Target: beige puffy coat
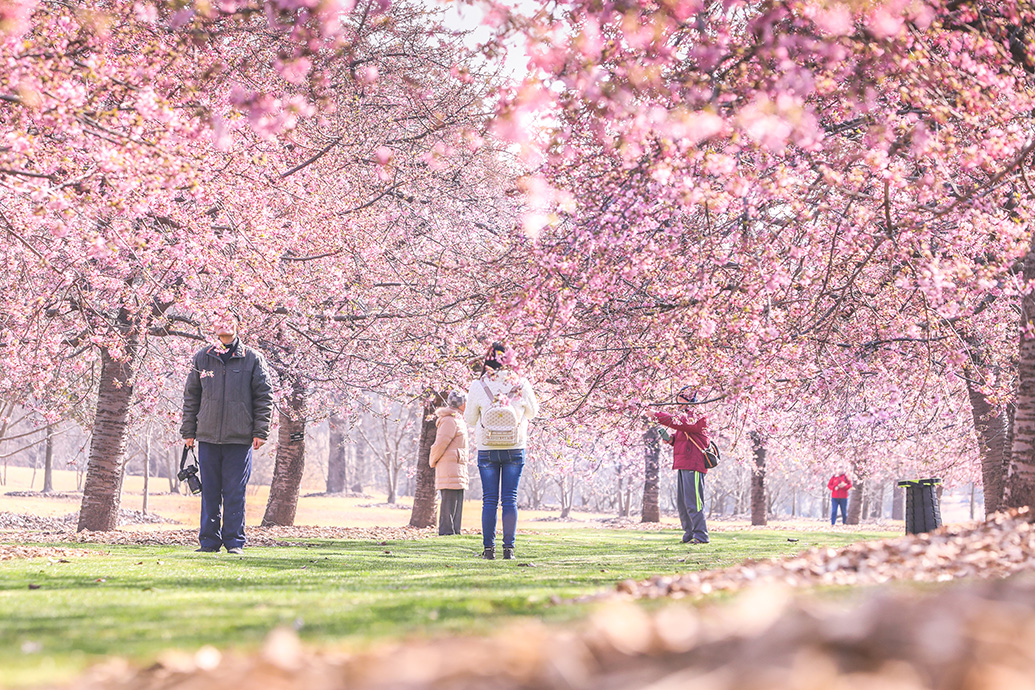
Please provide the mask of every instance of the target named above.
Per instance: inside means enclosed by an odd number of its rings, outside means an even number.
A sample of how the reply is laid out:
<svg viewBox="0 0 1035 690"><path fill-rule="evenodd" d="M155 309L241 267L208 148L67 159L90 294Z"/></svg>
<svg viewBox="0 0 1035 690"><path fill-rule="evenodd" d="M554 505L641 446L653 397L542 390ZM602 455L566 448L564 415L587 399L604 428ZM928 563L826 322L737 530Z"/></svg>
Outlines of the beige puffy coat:
<svg viewBox="0 0 1035 690"><path fill-rule="evenodd" d="M468 457L468 428L459 409L446 407L436 410L437 419L436 424L437 428L436 437L430 451L429 464L436 469L436 490L448 489L453 490L467 490L469 481L467 461Z"/></svg>

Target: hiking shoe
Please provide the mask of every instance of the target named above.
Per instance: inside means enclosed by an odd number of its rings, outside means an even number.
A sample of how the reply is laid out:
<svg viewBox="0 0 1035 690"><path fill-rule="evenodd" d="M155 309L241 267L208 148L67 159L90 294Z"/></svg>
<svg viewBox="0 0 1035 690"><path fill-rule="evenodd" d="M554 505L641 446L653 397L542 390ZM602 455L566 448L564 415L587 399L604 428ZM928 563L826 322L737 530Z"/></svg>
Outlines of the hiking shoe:
<svg viewBox="0 0 1035 690"><path fill-rule="evenodd" d="M220 551L219 547L201 547L195 550L195 552L204 553L216 553Z"/></svg>
<svg viewBox="0 0 1035 690"><path fill-rule="evenodd" d="M227 548L227 554L243 555L243 547L233 547L231 548Z"/></svg>
<svg viewBox="0 0 1035 690"><path fill-rule="evenodd" d="M495 551L494 547L486 547L482 553L481 557L486 560L495 560Z"/></svg>
<svg viewBox="0 0 1035 690"><path fill-rule="evenodd" d="M708 544L709 542L710 541L701 540L696 538L692 538L689 543L695 545L704 544Z"/></svg>
<svg viewBox="0 0 1035 690"><path fill-rule="evenodd" d="M503 560L510 560L514 559L514 548L509 548L503 547Z"/></svg>

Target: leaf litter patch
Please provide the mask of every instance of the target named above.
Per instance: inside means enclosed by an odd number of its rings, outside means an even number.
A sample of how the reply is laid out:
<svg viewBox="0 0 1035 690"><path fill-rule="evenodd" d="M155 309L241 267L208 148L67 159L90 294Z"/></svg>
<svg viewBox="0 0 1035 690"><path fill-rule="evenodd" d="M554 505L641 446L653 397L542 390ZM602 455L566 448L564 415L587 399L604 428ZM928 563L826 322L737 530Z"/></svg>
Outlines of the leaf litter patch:
<svg viewBox="0 0 1035 690"><path fill-rule="evenodd" d="M793 587L877 585L892 582L946 582L962 579L1002 579L1018 573L1035 571L1035 514L1027 507L994 514L982 523L944 527L930 533L879 541L859 542L839 549L815 548L792 557L747 562L725 569L658 576L642 581L629 580L618 583L615 590L588 596L577 601L613 598L677 598L707 595L718 592L733 592L761 584L775 584ZM709 545L687 547L690 551L706 558Z"/></svg>
<svg viewBox="0 0 1035 690"><path fill-rule="evenodd" d="M247 529L247 547L268 547L309 546L309 542L300 540L326 540L383 541L413 540L437 537L437 528L389 527L318 527L302 526L280 527L249 527ZM28 530L0 531L0 540L8 542L49 543L80 543L155 546L197 546L198 536L197 529L188 529L153 531L114 530L105 532L76 531L67 527L59 530L32 531ZM464 529L462 534L480 534L478 530Z"/></svg>

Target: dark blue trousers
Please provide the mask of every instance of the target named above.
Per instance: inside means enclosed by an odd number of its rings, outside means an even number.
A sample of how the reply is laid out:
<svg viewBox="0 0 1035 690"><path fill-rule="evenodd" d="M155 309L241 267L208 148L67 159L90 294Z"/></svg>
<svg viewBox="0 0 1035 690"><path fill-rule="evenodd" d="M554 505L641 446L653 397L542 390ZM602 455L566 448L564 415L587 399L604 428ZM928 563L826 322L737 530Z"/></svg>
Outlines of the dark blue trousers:
<svg viewBox="0 0 1035 690"><path fill-rule="evenodd" d="M836 524L838 509L841 513L842 524L846 524L846 518L848 498L832 498L831 523L832 525Z"/></svg>
<svg viewBox="0 0 1035 690"><path fill-rule="evenodd" d="M483 546L487 548L495 546L495 535L498 509L502 507L503 548L514 548L517 518L517 504L518 488L525 458L525 448L501 450L479 450L477 458L483 494L482 528Z"/></svg>
<svg viewBox="0 0 1035 690"><path fill-rule="evenodd" d="M198 460L202 484L201 520L199 536L200 547L216 549L224 545L227 549L244 547L245 541L245 494L252 467L252 444L215 444L198 442Z"/></svg>

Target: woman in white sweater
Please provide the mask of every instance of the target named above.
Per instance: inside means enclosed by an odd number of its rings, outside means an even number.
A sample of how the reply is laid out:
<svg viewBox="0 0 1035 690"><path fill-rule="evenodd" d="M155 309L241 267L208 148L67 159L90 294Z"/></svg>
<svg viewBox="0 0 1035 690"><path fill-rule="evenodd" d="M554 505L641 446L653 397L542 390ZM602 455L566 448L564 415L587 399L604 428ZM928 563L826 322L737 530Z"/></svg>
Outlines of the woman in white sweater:
<svg viewBox="0 0 1035 690"><path fill-rule="evenodd" d="M483 495L482 527L483 539L483 559L495 559L495 534L498 508L502 505L503 559L513 559L517 517L517 498L519 481L524 464L529 422L538 414L538 402L529 381L506 368L511 354L502 343L494 343L484 361L481 377L471 383L467 396L465 421L475 429L474 436Z"/></svg>

